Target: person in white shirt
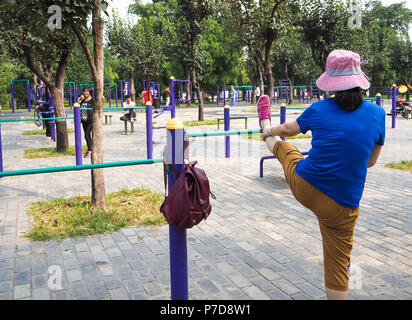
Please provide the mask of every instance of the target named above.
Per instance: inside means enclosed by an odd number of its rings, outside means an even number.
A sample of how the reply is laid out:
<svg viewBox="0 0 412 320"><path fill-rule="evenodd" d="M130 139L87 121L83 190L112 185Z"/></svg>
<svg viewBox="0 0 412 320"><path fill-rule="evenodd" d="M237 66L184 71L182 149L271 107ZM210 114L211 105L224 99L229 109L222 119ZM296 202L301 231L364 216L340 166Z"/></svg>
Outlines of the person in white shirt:
<svg viewBox="0 0 412 320"><path fill-rule="evenodd" d="M119 119L122 121L135 121L136 119L136 113L134 109L130 109ZM123 108L132 108L136 107L136 106L135 102L132 101L130 96L128 94L125 98L125 102L123 104Z"/></svg>
<svg viewBox="0 0 412 320"><path fill-rule="evenodd" d="M261 91L259 86L257 86L254 93L255 93L256 99L256 100L260 100L259 99L261 95Z"/></svg>

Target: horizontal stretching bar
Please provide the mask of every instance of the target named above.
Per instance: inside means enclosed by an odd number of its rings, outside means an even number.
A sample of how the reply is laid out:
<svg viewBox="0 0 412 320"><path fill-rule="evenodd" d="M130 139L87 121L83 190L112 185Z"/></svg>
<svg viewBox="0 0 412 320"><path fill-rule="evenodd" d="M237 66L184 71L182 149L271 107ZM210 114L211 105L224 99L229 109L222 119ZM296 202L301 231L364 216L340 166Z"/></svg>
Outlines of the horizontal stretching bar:
<svg viewBox="0 0 412 320"><path fill-rule="evenodd" d="M121 110L136 109L140 109L142 110L148 108L145 106L140 106L138 107L125 107L127 108L123 107L106 107L102 109L104 110ZM93 108L80 108L80 110L93 110Z"/></svg>
<svg viewBox="0 0 412 320"><path fill-rule="evenodd" d="M41 118L23 119L8 119L0 120L0 123L7 122L21 122L38 121L45 121L62 120L72 120L75 118L73 117L58 117L54 118Z"/></svg>
<svg viewBox="0 0 412 320"><path fill-rule="evenodd" d="M230 119L246 119L259 118L259 116L232 116L234 117L230 117ZM271 115L271 117L281 117L281 115Z"/></svg>
<svg viewBox="0 0 412 320"><path fill-rule="evenodd" d="M247 130L231 131L227 131L207 132L197 132L189 133L189 137L201 137L216 136L220 136L239 135L244 135L249 134L262 133L262 130L260 129L254 129L252 130Z"/></svg>
<svg viewBox="0 0 412 320"><path fill-rule="evenodd" d="M133 161L117 162L98 164L92 164L77 166L54 167L48 168L33 169L16 171L0 172L0 177L17 176L31 175L38 174L53 173L75 171L79 171L97 169L117 167L131 166L140 165L145 165L163 162L163 158L159 158L161 159L157 159L139 160Z"/></svg>
<svg viewBox="0 0 412 320"><path fill-rule="evenodd" d="M310 108L308 107L286 107L287 110L304 110Z"/></svg>

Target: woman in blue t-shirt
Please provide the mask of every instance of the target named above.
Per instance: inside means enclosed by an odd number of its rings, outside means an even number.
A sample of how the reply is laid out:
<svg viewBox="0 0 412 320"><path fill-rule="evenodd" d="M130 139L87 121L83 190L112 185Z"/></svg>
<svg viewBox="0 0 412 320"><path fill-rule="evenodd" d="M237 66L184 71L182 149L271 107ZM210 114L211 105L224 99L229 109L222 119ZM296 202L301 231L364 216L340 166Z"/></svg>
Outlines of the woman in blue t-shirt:
<svg viewBox="0 0 412 320"><path fill-rule="evenodd" d="M364 188L368 168L374 166L381 152L385 139L385 110L377 105L363 100L361 91L370 88L369 80L361 69L360 56L354 52L343 50L335 50L327 57L327 71L317 80L317 86L322 90L335 92L335 97L314 103L295 121L271 128L270 119L270 97L263 96L259 99L258 108L260 123L263 130L263 138L269 150L273 152L284 168L286 179L294 196L301 204L314 212L318 219L322 237L324 256L325 284L328 299L347 299L349 271L354 230L359 214L359 205ZM305 160L300 151L290 143L282 141L279 137L288 137L312 131L312 148Z"/></svg>

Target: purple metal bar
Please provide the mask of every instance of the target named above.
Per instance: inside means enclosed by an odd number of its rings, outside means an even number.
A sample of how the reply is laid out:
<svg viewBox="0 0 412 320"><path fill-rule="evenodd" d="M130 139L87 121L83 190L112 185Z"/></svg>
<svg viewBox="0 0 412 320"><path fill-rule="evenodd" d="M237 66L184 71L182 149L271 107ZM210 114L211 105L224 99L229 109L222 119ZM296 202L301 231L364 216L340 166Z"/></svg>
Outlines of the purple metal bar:
<svg viewBox="0 0 412 320"><path fill-rule="evenodd" d="M225 106L226 104L226 87L223 87L224 92L223 96L224 100L224 102L223 102Z"/></svg>
<svg viewBox="0 0 412 320"><path fill-rule="evenodd" d="M31 88L30 83L31 82L27 81L27 90L28 106L28 111L30 112L32 111L31 96Z"/></svg>
<svg viewBox="0 0 412 320"><path fill-rule="evenodd" d="M51 133L51 137L52 141L56 142L56 136L55 125L55 121L49 121ZM50 118L54 118L55 117L54 106L53 99L51 95L49 97L49 104L50 102L49 109L50 112L49 116Z"/></svg>
<svg viewBox="0 0 412 320"><path fill-rule="evenodd" d="M277 158L274 155L270 156L262 157L260 161L260 178L263 178L264 176L264 161L272 159L276 159ZM307 155L310 153L308 152L303 152L302 155Z"/></svg>
<svg viewBox="0 0 412 320"><path fill-rule="evenodd" d="M81 123L80 106L77 104L75 104L73 110L74 108L74 116L75 136L75 143L76 161L76 165L79 166L83 164L82 151L82 144L81 127Z"/></svg>
<svg viewBox="0 0 412 320"><path fill-rule="evenodd" d="M171 290L171 300L188 300L188 287L187 242L187 237L186 230L175 226L169 226L170 268ZM167 154L179 174L184 170L184 127L176 124L169 123L167 133ZM169 170L168 181L169 192L171 191L178 177L175 176L172 170Z"/></svg>
<svg viewBox="0 0 412 320"><path fill-rule="evenodd" d="M108 87L109 93L109 108L111 108L111 87L110 86Z"/></svg>
<svg viewBox="0 0 412 320"><path fill-rule="evenodd" d="M14 85L12 80L11 83L11 97L12 101L11 99L12 103L12 112L15 113L15 107L14 92Z"/></svg>
<svg viewBox="0 0 412 320"><path fill-rule="evenodd" d="M122 80L120 81L121 85L121 89L120 87L121 95L121 104L123 107L124 99L124 84L123 86L124 80Z"/></svg>
<svg viewBox="0 0 412 320"><path fill-rule="evenodd" d="M1 123L0 126L0 172L3 172L3 163L2 148L1 130ZM0 179L2 178L1 176Z"/></svg>
<svg viewBox="0 0 412 320"><path fill-rule="evenodd" d="M72 91L73 89L72 84L69 84L70 95L69 99L70 99L69 105L70 103L70 108L74 107L73 106L73 95Z"/></svg>
<svg viewBox="0 0 412 320"><path fill-rule="evenodd" d="M220 88L218 84L217 91L217 106L219 106L220 100Z"/></svg>
<svg viewBox="0 0 412 320"><path fill-rule="evenodd" d="M391 90L392 100L392 127L393 129L396 128L396 105L397 93L397 89L396 85L393 85Z"/></svg>
<svg viewBox="0 0 412 320"><path fill-rule="evenodd" d="M285 104L282 104L280 107L281 114L280 123L283 124L286 122L286 108ZM285 137L281 137L282 140L285 141L286 141L286 138Z"/></svg>
<svg viewBox="0 0 412 320"><path fill-rule="evenodd" d="M171 114L171 118L175 118L176 116L176 106L175 89L175 81L176 81L172 76L170 80L171 97L170 108Z"/></svg>
<svg viewBox="0 0 412 320"><path fill-rule="evenodd" d="M116 98L116 107L119 107L118 102L118 88L117 83L115 88Z"/></svg>
<svg viewBox="0 0 412 320"><path fill-rule="evenodd" d="M228 106L224 106L224 130L226 131L230 131L230 107ZM230 143L230 136L226 136L225 139L225 150L226 158L228 158L228 160L231 156Z"/></svg>
<svg viewBox="0 0 412 320"><path fill-rule="evenodd" d="M147 159L153 159L153 117L153 108L149 100L146 106L146 131L147 155Z"/></svg>
<svg viewBox="0 0 412 320"><path fill-rule="evenodd" d="M380 93L377 93L376 98L377 96L377 106L378 104L381 108L382 106L382 98Z"/></svg>

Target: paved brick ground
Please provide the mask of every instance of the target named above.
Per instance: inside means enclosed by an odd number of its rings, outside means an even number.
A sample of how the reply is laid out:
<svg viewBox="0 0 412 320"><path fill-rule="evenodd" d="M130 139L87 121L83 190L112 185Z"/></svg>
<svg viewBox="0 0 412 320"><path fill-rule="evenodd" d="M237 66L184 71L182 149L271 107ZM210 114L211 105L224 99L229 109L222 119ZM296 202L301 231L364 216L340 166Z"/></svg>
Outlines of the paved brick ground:
<svg viewBox="0 0 412 320"><path fill-rule="evenodd" d="M258 157L268 154L262 143L232 136L232 160L224 159L223 137L192 140L191 157L198 160L209 176L212 189L218 198L213 202L213 213L208 221L188 232L190 299L324 299L322 250L318 225L314 215L295 201L288 188L279 164L275 161L267 161L264 180L258 177ZM0 299L170 299L168 239L168 227L130 227L113 234L68 239L63 241L31 242L23 237L32 222L26 212L29 202L88 194L90 190L90 172L76 172L0 179ZM399 120L397 130L388 129L386 146L376 167L370 170L361 207L361 215L356 229L352 263L357 276L350 294L350 299L412 299L412 174L383 168L384 163L412 158L412 120ZM67 165L75 163L74 157L33 161L22 159L23 149L52 146L50 142L39 136L22 137L23 130L35 129L33 124L2 124L3 153L6 170ZM113 126L104 126L105 161L145 159L144 115L140 114L136 135L120 136L123 126L116 113ZM151 166L105 169L107 191L143 186L162 191L162 168L159 164ZM53 280L54 266L59 266L62 273L62 288L52 291L47 284ZM197 113L196 109L178 110L178 116L185 120L194 120ZM206 108L206 118L215 118L222 115L222 108ZM311 145L309 140L296 140L292 142L304 151ZM164 141L165 131L156 131L155 140ZM190 129L194 131L216 130L216 126ZM154 156L160 156L163 145L158 145ZM233 122L233 128L242 128L242 121ZM165 124L166 116L158 119L159 124ZM257 121L251 120L250 127L257 127ZM288 117L297 117L292 112ZM236 113L245 107L238 107Z"/></svg>

